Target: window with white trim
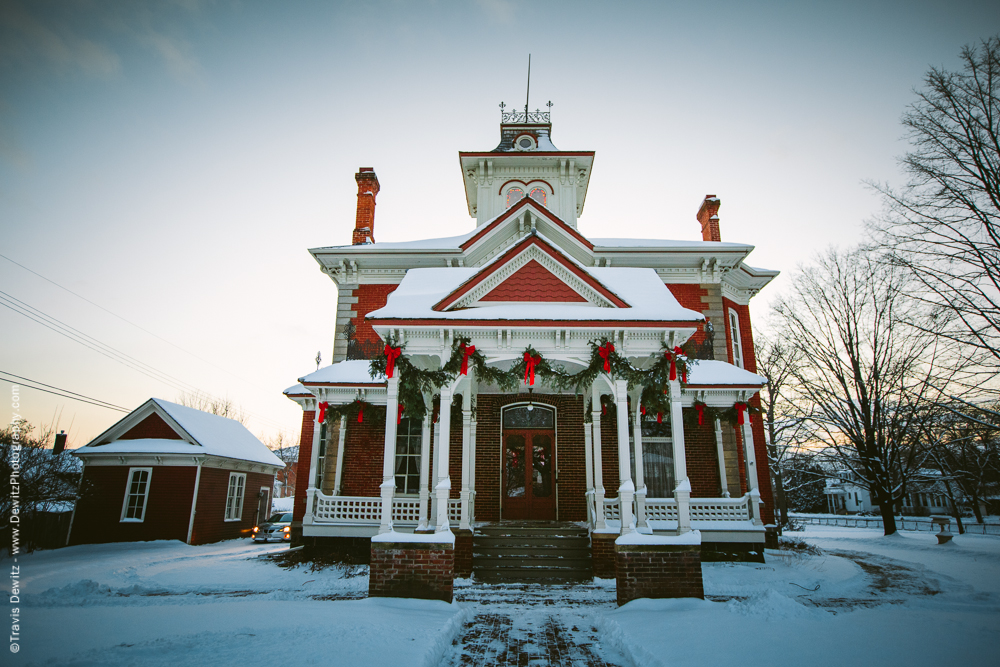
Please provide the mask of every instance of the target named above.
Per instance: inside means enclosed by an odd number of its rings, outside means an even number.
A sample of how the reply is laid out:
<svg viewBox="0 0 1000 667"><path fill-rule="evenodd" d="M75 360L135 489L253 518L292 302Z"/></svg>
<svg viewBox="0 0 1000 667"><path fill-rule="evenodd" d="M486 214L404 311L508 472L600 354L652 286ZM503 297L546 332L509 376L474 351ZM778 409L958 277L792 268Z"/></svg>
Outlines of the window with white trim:
<svg viewBox="0 0 1000 667"><path fill-rule="evenodd" d="M396 492L403 495L417 495L419 490L419 473L420 469L422 425L419 420L408 418L403 418L397 427L396 446L395 473Z"/></svg>
<svg viewBox="0 0 1000 667"><path fill-rule="evenodd" d="M246 476L244 473L230 473L227 496L225 518L226 521L239 521L242 516L243 501L244 495Z"/></svg>
<svg viewBox="0 0 1000 667"><path fill-rule="evenodd" d="M152 468L129 468L128 482L123 505L121 522L143 522L147 504Z"/></svg>
<svg viewBox="0 0 1000 667"><path fill-rule="evenodd" d="M729 314L732 346L733 364L738 367L744 368L744 361L743 350L740 333L739 321L739 317L735 310L730 309Z"/></svg>

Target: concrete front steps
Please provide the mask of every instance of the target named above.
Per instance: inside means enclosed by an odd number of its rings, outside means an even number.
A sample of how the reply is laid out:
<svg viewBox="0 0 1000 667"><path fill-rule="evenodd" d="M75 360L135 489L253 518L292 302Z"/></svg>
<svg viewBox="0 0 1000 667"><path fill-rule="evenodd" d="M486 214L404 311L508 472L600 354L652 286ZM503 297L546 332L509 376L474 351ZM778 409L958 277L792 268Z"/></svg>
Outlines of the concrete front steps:
<svg viewBox="0 0 1000 667"><path fill-rule="evenodd" d="M567 583L592 580L593 575L590 538L586 528L573 523L549 521L505 521L478 527L473 534L473 573L476 580L487 583Z"/></svg>

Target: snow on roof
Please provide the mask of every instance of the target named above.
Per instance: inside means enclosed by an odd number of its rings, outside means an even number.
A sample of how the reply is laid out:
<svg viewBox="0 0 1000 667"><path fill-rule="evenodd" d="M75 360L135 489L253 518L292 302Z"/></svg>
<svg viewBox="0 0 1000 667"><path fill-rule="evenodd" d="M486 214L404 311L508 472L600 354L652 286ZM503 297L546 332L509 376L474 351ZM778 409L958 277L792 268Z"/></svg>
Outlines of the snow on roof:
<svg viewBox="0 0 1000 667"><path fill-rule="evenodd" d="M686 248L710 250L727 249L738 250L753 249L750 245L738 243L682 240L650 239L616 238L591 238L589 239L596 247L609 248L617 247L626 248Z"/></svg>
<svg viewBox="0 0 1000 667"><path fill-rule="evenodd" d="M288 388L282 392L284 395L289 396L312 395L310 391L300 383L299 383Z"/></svg>
<svg viewBox="0 0 1000 667"><path fill-rule="evenodd" d="M711 360L697 360L691 367L687 384L696 386L707 385L750 385L761 386L766 384L766 378L723 361Z"/></svg>
<svg viewBox="0 0 1000 667"><path fill-rule="evenodd" d="M597 320L620 321L703 321L703 314L682 307L653 269L616 267L580 267L631 306L627 308L600 308L589 304L535 303L521 303L511 304L500 302L452 311L434 311L432 307L483 269L466 267L450 268L416 268L408 271L397 289L390 293L386 306L369 313L367 317L373 319L408 319L475 320Z"/></svg>
<svg viewBox="0 0 1000 667"><path fill-rule="evenodd" d="M361 249L366 251L397 250L422 250L459 249L461 245L479 231L478 227L469 232L458 236L426 239L398 242L380 242L369 244L333 246L321 247L312 249L313 252L320 252L330 250Z"/></svg>
<svg viewBox="0 0 1000 667"><path fill-rule="evenodd" d="M370 360L348 360L331 364L298 379L303 383L359 384L381 384L386 381L384 375L380 375L373 379L370 374ZM303 388L307 394L308 389Z"/></svg>
<svg viewBox="0 0 1000 667"><path fill-rule="evenodd" d="M153 439L115 440L109 443L97 445L90 444L73 451L78 455L101 453L175 453L208 455L284 467L283 463L262 443L239 422L225 417L215 415L160 399L150 399L180 426L197 444L192 444L182 440Z"/></svg>

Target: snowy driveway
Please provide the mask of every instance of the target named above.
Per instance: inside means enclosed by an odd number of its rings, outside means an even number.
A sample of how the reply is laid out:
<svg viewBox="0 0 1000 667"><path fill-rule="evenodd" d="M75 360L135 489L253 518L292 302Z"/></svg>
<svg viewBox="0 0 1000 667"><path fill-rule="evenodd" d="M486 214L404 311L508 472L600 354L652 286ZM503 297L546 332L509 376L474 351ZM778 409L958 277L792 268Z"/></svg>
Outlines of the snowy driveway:
<svg viewBox="0 0 1000 667"><path fill-rule="evenodd" d="M366 598L366 567L282 568L258 555L288 549L283 545L255 545L243 540L193 547L176 542L88 545L21 556L21 653L4 655L3 665L242 665L250 661L299 665L575 665L591 667L642 665L704 665L736 661L748 665L898 665L907 667L994 664L1000 639L1000 538L958 535L951 545L938 546L931 534L905 534L887 538L875 530L815 527L794 535L820 550L768 552L767 563L705 563L706 600L639 600L617 609L611 580L576 586L491 586L463 580L456 582L456 603Z"/></svg>

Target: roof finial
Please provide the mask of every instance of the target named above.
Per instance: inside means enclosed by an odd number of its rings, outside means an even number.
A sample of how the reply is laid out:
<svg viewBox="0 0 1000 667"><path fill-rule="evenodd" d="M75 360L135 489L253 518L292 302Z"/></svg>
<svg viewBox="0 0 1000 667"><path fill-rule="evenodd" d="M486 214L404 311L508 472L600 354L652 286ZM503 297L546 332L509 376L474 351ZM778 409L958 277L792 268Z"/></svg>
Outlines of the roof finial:
<svg viewBox="0 0 1000 667"><path fill-rule="evenodd" d="M529 54L528 62L527 81L526 99L525 110L525 122L529 121L528 120L528 116L530 89L530 68L531 54Z"/></svg>

